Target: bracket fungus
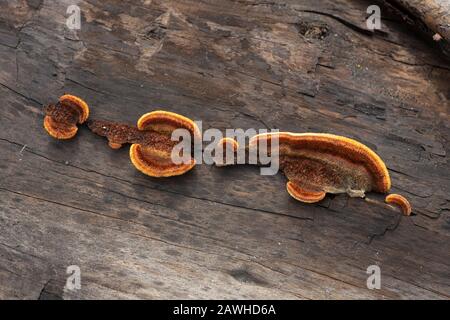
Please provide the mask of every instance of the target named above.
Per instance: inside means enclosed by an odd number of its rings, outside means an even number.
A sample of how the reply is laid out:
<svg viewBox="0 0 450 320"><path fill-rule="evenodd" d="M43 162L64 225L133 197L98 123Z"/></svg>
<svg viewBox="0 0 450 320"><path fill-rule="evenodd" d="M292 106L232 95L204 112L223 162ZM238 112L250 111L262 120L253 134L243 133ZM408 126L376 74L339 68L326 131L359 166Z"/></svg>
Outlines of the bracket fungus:
<svg viewBox="0 0 450 320"><path fill-rule="evenodd" d="M250 140L250 150L257 148L262 141L268 146L270 153L272 136L276 135L279 145L278 156L279 166L288 179L287 189L290 195L298 200L310 203L319 201L324 198L326 193L347 193L353 197L364 197L365 192L372 191L385 193L390 189L391 183L388 171L384 163L379 156L368 147L357 141L344 137L330 134L316 133L303 133L299 134L284 132L257 135Z"/></svg>
<svg viewBox="0 0 450 320"><path fill-rule="evenodd" d="M91 131L100 136L106 137L108 141L108 145L113 149L120 149L123 144L136 143L142 144L151 143L157 143L153 139L158 139L159 135L152 134L152 132L143 132L137 129L136 127L125 124L115 122L111 121L99 120L91 120L86 123Z"/></svg>
<svg viewBox="0 0 450 320"><path fill-rule="evenodd" d="M278 166L288 179L286 187L288 193L299 202L314 203L324 199L326 193L346 193L353 197L364 197L366 192L372 191L382 193L387 193L391 186L391 180L386 166L382 160L375 152L365 145L352 139L331 134L317 133L300 133L281 132L277 133L266 133L257 135L251 138L245 152L260 155L260 149L267 148L267 153L273 161L278 161ZM404 197L396 195L389 195L385 201L399 204L403 209L404 214L409 215L411 209L408 202ZM238 145L224 139L218 143L231 147Z"/></svg>
<svg viewBox="0 0 450 320"><path fill-rule="evenodd" d="M89 118L89 108L86 102L75 96L66 94L60 97L58 102L56 104L52 104L45 106L44 111L46 115L44 119L44 127L48 134L54 138L59 139L69 139L75 136L78 130L77 124L82 124Z"/></svg>
<svg viewBox="0 0 450 320"><path fill-rule="evenodd" d="M295 199L302 202L309 203L313 203L317 202L321 200L325 197L326 193L327 192L321 191L315 191L303 189L297 184L290 181L288 181L286 187L288 193Z"/></svg>
<svg viewBox="0 0 450 320"><path fill-rule="evenodd" d="M95 133L108 139L109 146L114 149L118 149L124 144L131 144L129 153L131 161L138 170L147 175L154 177L169 177L183 174L192 169L196 163L191 154L187 162L175 163L172 158L172 152L177 142L171 139L172 132L177 129L186 129L192 139L200 138L200 132L196 124L190 119L175 113L163 111L153 111L142 116L138 121L136 127L109 121L97 120L88 121L88 127ZM180 158L184 155L180 154ZM185 150L180 150L181 153Z"/></svg>
<svg viewBox="0 0 450 320"><path fill-rule="evenodd" d="M233 152L233 153L237 151L239 147L239 145L237 141L229 137L224 137L226 138L222 138L219 142L219 144L223 146L224 150L227 151Z"/></svg>
<svg viewBox="0 0 450 320"><path fill-rule="evenodd" d="M241 147L237 141L231 138L222 138L218 144L223 156L223 163L216 153L214 162L219 166L241 163L267 164L265 158L284 173L288 180L286 187L288 193L297 200L308 203L314 203L324 199L327 193L346 193L352 197L364 197L366 192L387 193L392 185L386 166L380 157L368 147L361 143L352 139L331 134L319 133L301 133L278 132L260 134L251 138L248 145ZM91 131L108 139L109 146L114 149L119 149L125 144L131 144L129 153L132 164L141 172L152 177L169 177L183 174L189 171L195 166L196 142L201 141L201 133L195 122L188 118L172 112L158 110L142 115L135 126L102 120L91 120L86 123ZM63 95L55 105L51 104L45 107L44 127L51 136L57 139L69 139L76 135L78 129L77 125L86 122L89 116L89 106L81 99L72 95ZM385 197L385 203L398 205L406 216L411 214L411 205L402 195L390 194ZM172 136L178 136L184 139L190 138L188 152L184 147L178 148L179 141L172 140ZM185 129L181 132L174 132L178 129ZM265 154L260 153L264 148Z"/></svg>
<svg viewBox="0 0 450 320"><path fill-rule="evenodd" d="M171 144L167 143L146 145L142 144L132 144L130 150L130 157L133 164L138 170L147 175L155 177L166 177L180 175L190 171L195 165L195 159L191 157L188 162L184 162L177 164L172 161L172 151L175 143L171 139L172 132L177 129L185 129L190 133L192 141L200 138L201 134L196 124L191 119L175 113L163 111L155 111L143 115L138 121L137 126L138 130L145 132L155 132L167 139ZM180 158L184 155L179 154ZM180 152L184 152L182 149Z"/></svg>
<svg viewBox="0 0 450 320"><path fill-rule="evenodd" d="M391 203L396 205L400 207L402 211L403 214L407 216L411 215L412 208L410 204L406 198L398 194L390 194L386 196L385 201L386 203L391 204Z"/></svg>

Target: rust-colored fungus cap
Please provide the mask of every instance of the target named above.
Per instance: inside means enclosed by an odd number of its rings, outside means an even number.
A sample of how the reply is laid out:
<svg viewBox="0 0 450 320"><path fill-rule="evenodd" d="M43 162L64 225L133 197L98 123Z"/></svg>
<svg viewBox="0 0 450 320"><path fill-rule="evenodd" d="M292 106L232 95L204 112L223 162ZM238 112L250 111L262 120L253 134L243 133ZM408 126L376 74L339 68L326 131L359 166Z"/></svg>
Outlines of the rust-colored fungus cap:
<svg viewBox="0 0 450 320"><path fill-rule="evenodd" d="M147 144L132 144L130 150L130 158L132 163L138 170L147 175L154 177L169 177L183 174L192 169L195 165L195 160L191 157L188 163L175 164L171 158L173 146L178 142L171 141L171 135L174 130L180 128L187 129L191 135L191 140L195 137L200 138L201 134L196 124L190 119L175 113L163 111L155 111L143 115L138 121L137 126L139 131L150 131L158 133L166 138L167 143Z"/></svg>
<svg viewBox="0 0 450 320"><path fill-rule="evenodd" d="M218 166L224 166L234 164L235 157L239 147L239 143L235 140L229 137L224 137L226 138L223 138L219 141L217 146L222 148L223 152L223 158L221 163L217 158L214 163ZM227 154L229 158L233 160L233 162L231 163L227 163ZM232 155L231 157L229 156Z"/></svg>
<svg viewBox="0 0 450 320"><path fill-rule="evenodd" d="M273 158L276 154L275 150L271 150L271 139L276 135L279 141L279 166L288 179L287 189L290 195L300 201L311 203L322 200L326 193L347 193L351 196L364 196L365 192L372 191L385 193L390 189L391 183L388 171L384 163L376 153L366 146L352 139L336 135L319 133L306 133L298 134L286 132L279 133L268 133L255 136L250 140L250 150L256 150L261 141L265 139Z"/></svg>
<svg viewBox="0 0 450 320"><path fill-rule="evenodd" d="M309 203L313 203L317 202L321 200L325 197L326 193L323 191L315 191L304 189L303 189L297 184L293 183L290 181L288 181L286 187L289 194L295 199L302 202Z"/></svg>
<svg viewBox="0 0 450 320"><path fill-rule="evenodd" d="M158 110L143 115L138 121L137 126L139 130L152 130L157 132L164 133L170 135L176 129L183 128L188 130L194 136L192 137L200 138L201 134L196 124L190 119L179 114L166 111Z"/></svg>
<svg viewBox="0 0 450 320"><path fill-rule="evenodd" d="M226 138L222 138L219 142L220 143L218 144L223 146L225 150L230 150L231 152L235 152L238 150L239 146L238 142L235 140L229 137L224 137Z"/></svg>
<svg viewBox="0 0 450 320"><path fill-rule="evenodd" d="M385 201L386 203L398 205L401 209L403 213L405 216L409 216L411 214L412 208L410 204L406 198L398 194L390 194L386 196Z"/></svg>
<svg viewBox="0 0 450 320"><path fill-rule="evenodd" d="M115 149L120 149L122 146L122 144L113 142L108 142L108 146L109 144L110 148Z"/></svg>
<svg viewBox="0 0 450 320"><path fill-rule="evenodd" d="M78 124L83 124L89 117L90 110L86 102L80 98L69 94L67 94L60 97L59 100L62 103L69 104L74 107L78 109L79 117Z"/></svg>
<svg viewBox="0 0 450 320"><path fill-rule="evenodd" d="M65 95L60 98L58 103L54 105L51 104L45 107L44 112L45 110L46 115L44 119L44 127L49 135L57 139L69 139L75 136L78 130L77 125L85 122L89 116L89 107L83 100L75 96L69 95Z"/></svg>
<svg viewBox="0 0 450 320"><path fill-rule="evenodd" d="M63 123L55 121L52 117L47 115L44 119L44 127L48 134L54 138L57 139L66 140L64 139L69 139L75 136L79 128L75 125L67 125L67 123Z"/></svg>

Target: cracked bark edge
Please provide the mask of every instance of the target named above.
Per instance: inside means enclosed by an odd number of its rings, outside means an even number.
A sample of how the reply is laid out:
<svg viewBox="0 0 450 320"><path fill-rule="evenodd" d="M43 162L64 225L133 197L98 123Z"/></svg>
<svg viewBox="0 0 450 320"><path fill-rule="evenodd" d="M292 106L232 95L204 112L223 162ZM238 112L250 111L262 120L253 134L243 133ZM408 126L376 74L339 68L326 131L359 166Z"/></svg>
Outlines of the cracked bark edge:
<svg viewBox="0 0 450 320"><path fill-rule="evenodd" d="M407 25L419 30L427 39L430 43L434 42L448 60L450 60L450 2L447 6L443 3L439 3L435 0L378 0L378 2L384 5L387 9L401 18Z"/></svg>
<svg viewBox="0 0 450 320"><path fill-rule="evenodd" d="M199 197L161 188L157 188L147 185L132 182L112 175L108 175L97 171L80 167L72 164L67 165L87 173L93 173L108 178L114 179L122 183L126 183L130 185L146 188L157 191L176 195L196 200L209 202L225 206L228 206L245 210L256 211L267 214L271 214L306 221L314 221L314 217L304 216L306 217L292 215L258 208L254 208L232 203ZM51 162L57 163L61 165L66 165L61 161L55 160L45 156L29 148L24 151L37 156L43 158ZM22 147L22 144L2 138L0 140L8 143ZM44 199L36 198L36 199L54 203L57 204L70 207L69 205ZM30 196L15 191L0 187L0 190L4 190L26 196ZM89 211L76 207L72 208L88 212ZM148 203L150 202L135 198L136 201L143 201ZM150 203L154 205L161 205L156 203ZM125 197L129 198L131 197L127 196ZM96 213L95 211L90 213Z"/></svg>

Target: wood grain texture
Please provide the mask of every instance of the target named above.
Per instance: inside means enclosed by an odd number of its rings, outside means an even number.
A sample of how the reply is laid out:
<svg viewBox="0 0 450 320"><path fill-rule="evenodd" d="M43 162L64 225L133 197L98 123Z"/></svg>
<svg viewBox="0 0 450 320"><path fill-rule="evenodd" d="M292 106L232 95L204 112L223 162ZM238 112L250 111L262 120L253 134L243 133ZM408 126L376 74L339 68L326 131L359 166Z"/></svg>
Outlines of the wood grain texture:
<svg viewBox="0 0 450 320"><path fill-rule="evenodd" d="M0 270L0 298L40 299L123 298L155 299L172 298L259 298L286 299L351 298L386 299L406 298L450 299L450 234L449 105L450 67L437 52L394 18L383 20L383 30L373 33L365 28L366 9L370 1L355 0L275 1L250 0L104 1L79 1L82 14L82 30L72 31L65 27L65 11L73 1L0 1ZM42 106L67 92L83 97L91 107L92 117L134 123L142 114L157 109L173 111L203 122L203 128L274 128L297 132L325 132L352 137L370 146L385 160L393 180L393 191L409 198L415 215L404 218L397 209L383 203L383 195L369 194L366 201L345 196L328 197L316 205L299 204L286 193L284 176L260 176L258 168L247 166L217 168L201 164L184 176L156 180L140 174L131 166L127 148L112 151L104 140L81 127L76 138L67 142L52 140L42 128ZM81 266L81 291L64 290L67 265ZM374 264L381 266L382 282L380 291L366 289L367 267Z"/></svg>

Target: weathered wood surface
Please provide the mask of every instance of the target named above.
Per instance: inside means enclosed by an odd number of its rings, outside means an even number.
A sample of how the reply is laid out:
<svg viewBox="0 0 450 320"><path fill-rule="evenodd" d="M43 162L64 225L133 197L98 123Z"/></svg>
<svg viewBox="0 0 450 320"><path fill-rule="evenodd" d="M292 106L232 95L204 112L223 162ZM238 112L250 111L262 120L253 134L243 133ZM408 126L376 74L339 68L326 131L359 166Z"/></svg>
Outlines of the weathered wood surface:
<svg viewBox="0 0 450 320"><path fill-rule="evenodd" d="M65 9L74 1L1 1L0 22L0 298L275 298L311 299L318 298L450 298L450 240L449 100L450 67L441 56L395 18L384 17L382 30L374 33L365 30L367 0L264 1L260 0L81 1L82 25L79 31L69 31L65 25ZM159 108L180 113L203 122L205 128L272 128L300 132L327 132L353 137L372 147L386 162L392 176L393 190L409 198L414 208L412 217L403 217L395 209L384 204L382 195L369 194L370 201L338 196L312 206L294 201L286 192L284 176L260 176L257 167L217 168L201 165L182 177L155 180L138 173L130 164L127 147L117 151L109 149L106 142L82 127L74 141L62 142L51 139L42 128L42 104L50 102L66 91L81 96L91 105L93 117L134 123L141 114ZM82 290L63 291L67 265L80 265ZM366 289L367 267L374 264L381 266L382 280L380 291Z"/></svg>

